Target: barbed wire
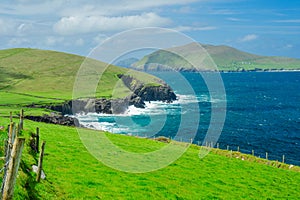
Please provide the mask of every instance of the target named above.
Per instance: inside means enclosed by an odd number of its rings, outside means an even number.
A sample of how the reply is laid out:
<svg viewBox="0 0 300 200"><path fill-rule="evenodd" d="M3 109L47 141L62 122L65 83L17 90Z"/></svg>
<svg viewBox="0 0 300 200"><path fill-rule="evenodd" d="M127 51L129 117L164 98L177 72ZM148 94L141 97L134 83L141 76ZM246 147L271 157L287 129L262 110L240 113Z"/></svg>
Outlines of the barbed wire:
<svg viewBox="0 0 300 200"><path fill-rule="evenodd" d="M0 170L0 172L1 174L3 170L4 172L4 170L7 166L9 163L9 159Z"/></svg>

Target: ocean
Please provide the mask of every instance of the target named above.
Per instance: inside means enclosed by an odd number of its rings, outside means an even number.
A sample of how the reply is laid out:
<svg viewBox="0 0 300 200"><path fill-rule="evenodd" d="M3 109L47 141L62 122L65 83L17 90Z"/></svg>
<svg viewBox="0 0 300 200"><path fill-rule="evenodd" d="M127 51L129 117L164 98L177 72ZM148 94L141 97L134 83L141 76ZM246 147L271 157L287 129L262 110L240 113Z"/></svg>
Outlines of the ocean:
<svg viewBox="0 0 300 200"><path fill-rule="evenodd" d="M134 135L151 138L161 136L171 137L172 139L199 144L203 144L211 138L215 147L218 142L219 148L237 151L238 147L241 152L251 154L253 149L255 155L264 158L268 151L268 159L281 161L284 154L286 164L300 165L300 72L252 72L230 73L220 73L222 83L215 77L215 73L189 73L161 72L153 74L161 78L170 85L178 96L178 100L171 103L157 102L146 102L146 109L141 109L130 106L126 113L119 115L114 115L90 113L86 115L76 115L81 124L86 127L121 134Z"/></svg>

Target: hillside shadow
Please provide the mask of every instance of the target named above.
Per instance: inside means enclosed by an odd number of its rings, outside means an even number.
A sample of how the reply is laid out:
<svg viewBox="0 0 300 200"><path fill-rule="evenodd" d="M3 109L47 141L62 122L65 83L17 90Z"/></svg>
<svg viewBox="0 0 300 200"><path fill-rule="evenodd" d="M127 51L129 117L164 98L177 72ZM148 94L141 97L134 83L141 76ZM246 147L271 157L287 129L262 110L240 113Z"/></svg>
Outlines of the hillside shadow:
<svg viewBox="0 0 300 200"><path fill-rule="evenodd" d="M19 73L10 72L5 70L4 68L0 67L0 90L5 88L9 88L10 87L16 83L20 80L28 79L32 79L32 77L30 76Z"/></svg>

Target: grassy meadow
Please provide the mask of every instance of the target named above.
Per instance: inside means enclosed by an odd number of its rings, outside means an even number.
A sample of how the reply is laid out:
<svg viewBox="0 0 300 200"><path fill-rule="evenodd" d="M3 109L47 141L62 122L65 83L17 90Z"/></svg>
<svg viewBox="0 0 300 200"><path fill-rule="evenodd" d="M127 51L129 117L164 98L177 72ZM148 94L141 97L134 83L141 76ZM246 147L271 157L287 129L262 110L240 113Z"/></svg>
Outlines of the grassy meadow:
<svg viewBox="0 0 300 200"><path fill-rule="evenodd" d="M64 53L53 51L33 49L9 49L7 50L0 50L0 92L4 91L28 95L43 98L67 100L72 99L73 88L76 78L81 77L86 79L83 83L87 85L93 80L97 81L95 92L96 97L114 98L123 97L129 94L129 90L123 85L117 76L119 74L129 74L146 83L156 83L160 81L153 76L147 74L118 67L94 60L90 59L85 59L85 57ZM79 71L81 74L77 75Z"/></svg>
<svg viewBox="0 0 300 200"><path fill-rule="evenodd" d="M82 143L75 128L25 121L25 129L24 134L27 138L29 133L34 131L37 126L41 130L41 139L46 141L46 145L44 161L44 170L47 177L38 184L34 182L35 175L30 171L31 165L36 164L37 155L31 155L28 146L23 151L22 163L15 193L15 199L269 199L296 199L300 194L298 188L300 181L300 172L277 168L259 163L241 160L234 157L230 158L213 151L201 160L198 156L199 147L192 145L182 157L167 167L153 172L138 174L126 173L112 169L104 165L92 156L86 149ZM111 134L98 131L98 134L106 134L113 143L130 152L147 152L159 149L166 144L147 139ZM0 124L8 124L8 118L0 118Z"/></svg>

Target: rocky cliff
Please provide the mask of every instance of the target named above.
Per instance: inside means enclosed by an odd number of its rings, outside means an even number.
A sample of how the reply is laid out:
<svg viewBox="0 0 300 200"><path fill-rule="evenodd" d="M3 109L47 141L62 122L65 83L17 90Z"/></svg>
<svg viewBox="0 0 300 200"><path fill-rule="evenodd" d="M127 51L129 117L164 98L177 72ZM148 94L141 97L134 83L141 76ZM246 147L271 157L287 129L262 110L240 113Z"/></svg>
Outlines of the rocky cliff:
<svg viewBox="0 0 300 200"><path fill-rule="evenodd" d="M164 83L158 84L150 84L146 85L144 84L140 81L131 76L125 75L119 75L119 78L121 78L124 84L138 97L140 97L142 101L161 101L170 103L171 102L175 100L176 100L176 96L173 91L169 86Z"/></svg>
<svg viewBox="0 0 300 200"><path fill-rule="evenodd" d="M52 115L35 116L25 116L25 118L33 121L49 123L54 124L58 124L68 126L79 126L79 121L75 118L70 117L66 116L64 116L57 114L50 114Z"/></svg>
<svg viewBox="0 0 300 200"><path fill-rule="evenodd" d="M132 94L122 99L115 99L93 98L89 98L72 100L59 105L49 105L45 107L55 111L61 112L63 115L67 114L86 113L91 112L113 114L119 114L125 112L129 106L133 105L139 108L145 108L145 101L161 101L169 103L176 100L176 96L172 89L167 85L163 83L159 84L150 84L146 85L139 81L133 77L126 75L117 75L123 82L132 92Z"/></svg>

